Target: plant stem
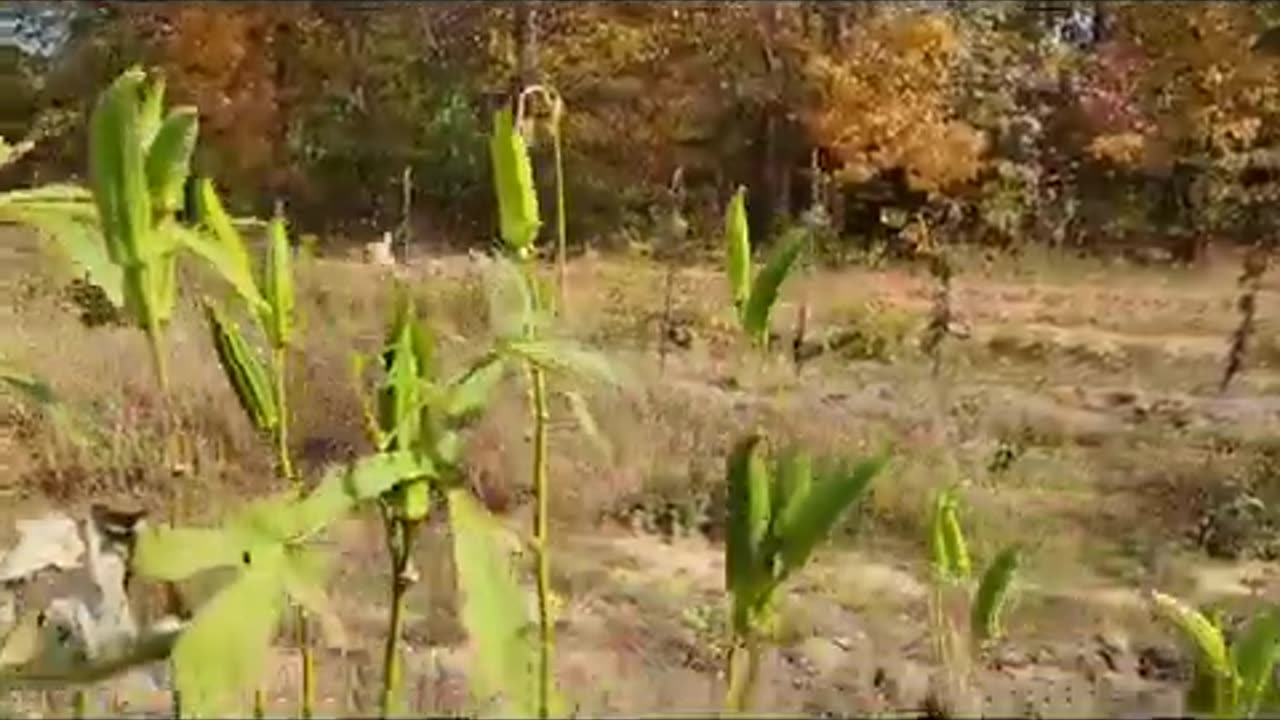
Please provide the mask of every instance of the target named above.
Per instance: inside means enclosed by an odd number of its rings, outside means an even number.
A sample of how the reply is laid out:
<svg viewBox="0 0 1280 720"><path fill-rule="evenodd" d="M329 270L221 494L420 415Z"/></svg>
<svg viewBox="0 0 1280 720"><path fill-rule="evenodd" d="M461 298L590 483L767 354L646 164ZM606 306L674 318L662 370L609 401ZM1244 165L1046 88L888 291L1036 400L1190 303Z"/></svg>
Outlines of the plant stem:
<svg viewBox="0 0 1280 720"><path fill-rule="evenodd" d="M560 128L556 126L553 135L553 148L555 168L557 203L556 219L557 223L557 254L559 297L559 312L563 315L567 310L567 225L562 153Z"/></svg>
<svg viewBox="0 0 1280 720"><path fill-rule="evenodd" d="M533 482L536 500L535 517L536 574L539 630L538 683L538 717L544 719L550 716L550 696L552 684L552 652L554 641L554 628L550 610L551 588L549 529L549 483L547 463L547 430L549 415L547 405L545 372L536 364L531 362L527 364L530 386L530 409L534 425L534 438L532 464ZM526 262L524 268L535 310L542 306L536 276L536 271L531 262ZM525 328L526 335L532 333L532 328Z"/></svg>
<svg viewBox="0 0 1280 720"><path fill-rule="evenodd" d="M417 524L391 516L391 510L383 508L388 551L391 560L392 580L392 592L389 628L384 646L383 665L383 692L381 704L381 718L391 717L402 685L402 666L399 654L399 643L403 629L403 613L405 596L411 582L406 572L412 548L413 532Z"/></svg>
<svg viewBox="0 0 1280 720"><path fill-rule="evenodd" d="M278 415L273 439L278 471L289 484L301 492L301 479L295 471L289 449L289 429L290 425L287 398L287 347L281 346L273 348L274 385L273 392ZM301 697L301 716L308 720L313 717L315 689L315 677L314 658L311 647L308 618L304 609L300 605L296 609L297 642L300 649L302 668Z"/></svg>
<svg viewBox="0 0 1280 720"><path fill-rule="evenodd" d="M729 686L726 694L725 705L727 711L735 713L747 712L758 676L759 662L759 644L753 637L748 636L737 641L730 652L729 663Z"/></svg>

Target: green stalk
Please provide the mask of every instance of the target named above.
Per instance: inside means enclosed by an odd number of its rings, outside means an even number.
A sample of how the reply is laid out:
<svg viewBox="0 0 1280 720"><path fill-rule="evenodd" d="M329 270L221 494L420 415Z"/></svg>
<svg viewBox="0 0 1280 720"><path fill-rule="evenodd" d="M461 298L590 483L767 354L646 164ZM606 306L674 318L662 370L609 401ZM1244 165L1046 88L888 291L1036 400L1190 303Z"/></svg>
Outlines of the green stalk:
<svg viewBox="0 0 1280 720"><path fill-rule="evenodd" d="M273 438L279 472L291 485L301 491L301 479L295 471L289 450L289 417L287 401L287 347L275 347L273 353L275 405L278 409L278 419ZM315 690L315 675L314 658L310 642L308 618L303 608L299 605L296 609L297 641L300 649L302 665L301 716L307 720L313 717Z"/></svg>
<svg viewBox="0 0 1280 720"><path fill-rule="evenodd" d="M557 256L560 303L560 311L563 315L567 310L567 225L560 126L557 118L553 136L553 147L556 182L557 206L556 216L557 224Z"/></svg>
<svg viewBox="0 0 1280 720"><path fill-rule="evenodd" d="M392 600L388 634L385 640L383 660L383 676L384 680L380 711L381 717L386 718L391 716L402 687L403 673L399 650L399 643L403 630L404 599L410 584L406 571L412 548L413 530L416 524L393 516L392 511L384 507L384 519L388 552L391 560L392 580Z"/></svg>
<svg viewBox="0 0 1280 720"><path fill-rule="evenodd" d="M546 380L544 371L534 363L527 363L530 383L530 409L534 425L534 442L532 462L533 481L536 500L534 538L536 553L536 573L539 631L539 661L538 706L539 718L546 719L550 714L550 696L552 684L552 657L554 641L554 627L551 615L551 581L549 535L549 482L547 462L547 431L549 420L546 393ZM542 305L534 267L530 258L525 264L524 270L535 311Z"/></svg>
<svg viewBox="0 0 1280 720"><path fill-rule="evenodd" d="M735 643L729 657L729 685L726 695L725 704L726 710L732 713L745 713L748 709L759 672L760 649L757 641L752 637L748 636Z"/></svg>

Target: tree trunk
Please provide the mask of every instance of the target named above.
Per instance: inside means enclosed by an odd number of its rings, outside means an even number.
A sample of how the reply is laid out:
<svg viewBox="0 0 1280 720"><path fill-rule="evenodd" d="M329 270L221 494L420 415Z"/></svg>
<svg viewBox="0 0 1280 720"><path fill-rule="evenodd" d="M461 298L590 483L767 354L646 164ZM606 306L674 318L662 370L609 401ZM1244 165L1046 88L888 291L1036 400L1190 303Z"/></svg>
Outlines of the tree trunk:
<svg viewBox="0 0 1280 720"><path fill-rule="evenodd" d="M537 9L534 0L521 0L515 4L513 16L513 34L515 47L516 65L513 81L513 98L519 95L521 90L537 81L538 40L537 33Z"/></svg>

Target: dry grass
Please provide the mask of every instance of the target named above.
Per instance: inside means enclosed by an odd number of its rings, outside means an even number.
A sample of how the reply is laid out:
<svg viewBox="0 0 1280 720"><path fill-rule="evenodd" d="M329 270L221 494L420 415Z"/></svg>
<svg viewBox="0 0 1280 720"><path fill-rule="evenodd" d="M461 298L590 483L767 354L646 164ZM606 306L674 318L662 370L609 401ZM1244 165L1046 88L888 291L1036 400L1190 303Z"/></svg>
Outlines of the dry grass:
<svg viewBox="0 0 1280 720"><path fill-rule="evenodd" d="M925 615L911 585L923 578L921 539L928 493L946 479L939 469L950 454L960 467L977 554L986 555L1013 538L1038 544L1026 596L1008 625L1026 643L1082 642L1108 623L1134 629L1133 608L1107 604L1115 589L1158 581L1207 599L1219 591L1190 583L1191 534L1218 489L1244 477L1280 496L1280 470L1257 469L1276 422L1277 349L1258 346L1229 398L1211 395L1232 324L1233 266L1169 273L1032 259L1013 266L961 257L952 308L973 333L944 347L947 442L934 436L936 392L917 341L926 320L930 288L926 272L906 269L820 271L803 280L814 303L809 335L856 331L860 341L812 360L798 376L783 357L766 361L746 352L734 332L723 282L714 268L684 268L678 277L674 315L693 339L658 372L656 352L664 268L643 260L585 258L572 264L568 333L603 346L634 380L625 394L589 393L608 447L588 442L564 412L557 412L552 437L553 507L563 544L557 584L570 606L563 673L596 694L579 699L602 712L712 708L714 662L695 651L714 621L717 550L723 503L723 456L734 436L761 426L776 443L801 442L820 452L861 454L892 442L896 461L842 533L857 540L863 556L831 555L794 599L791 630L766 707L861 712L911 701L915 655ZM37 411L6 402L0 416L0 488L15 509L105 497L161 508L173 483L157 465L159 428L143 342L127 329L81 327L60 300L46 260L9 249L0 308L0 355L43 375L101 437L78 447ZM307 472L367 449L359 403L351 385L350 352L376 348L391 299L387 271L338 260L318 260L301 266L302 348L292 379L295 450ZM179 414L190 467L183 482L186 516L206 517L266 487L271 467L210 357L198 313L180 308L170 339ZM520 483L530 447L519 389L513 382L469 439L468 479L490 507L518 518L527 508L528 490ZM457 659L443 649L460 638L451 614L451 576L438 539L425 541L418 562L427 581L410 598L409 646L446 653L420 667L424 708L458 708ZM486 329L484 288L470 260L449 257L409 269L423 307L442 338L446 362L462 363ZM343 588L372 588L384 564L373 528L356 523L346 541ZM349 615L372 636L380 635L376 598L354 593ZM901 687L889 698L864 660L879 654ZM1276 289L1264 282L1257 338L1269 337ZM775 329L787 337L794 308L783 307ZM626 528L648 529L668 540L636 539ZM833 636L863 649L851 653L828 647ZM347 689L369 682L354 676L331 679ZM355 706L337 690L330 711Z"/></svg>

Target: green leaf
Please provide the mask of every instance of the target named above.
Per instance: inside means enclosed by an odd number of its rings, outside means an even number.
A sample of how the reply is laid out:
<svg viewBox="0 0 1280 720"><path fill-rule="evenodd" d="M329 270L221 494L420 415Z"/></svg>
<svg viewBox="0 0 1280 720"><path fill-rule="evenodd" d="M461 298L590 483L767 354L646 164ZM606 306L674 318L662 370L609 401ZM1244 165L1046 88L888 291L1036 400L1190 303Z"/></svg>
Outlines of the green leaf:
<svg viewBox="0 0 1280 720"><path fill-rule="evenodd" d="M147 152L145 165L149 189L156 212L166 216L175 212L182 206L184 186L190 171L190 163L198 132L198 116L195 108L184 107L172 110L159 128Z"/></svg>
<svg viewBox="0 0 1280 720"><path fill-rule="evenodd" d="M975 641L979 643L998 637L1001 632L1000 621L1007 603L1009 592L1021 561L1021 546L1014 545L1005 548L995 557L983 575L975 596L971 611L971 634Z"/></svg>
<svg viewBox="0 0 1280 720"><path fill-rule="evenodd" d="M99 230L97 211L91 195L81 187L67 185L49 185L44 187L0 193L0 222L12 222L24 224L36 229L52 240L61 253L82 273L88 275L91 282L103 290L112 304L119 308L123 306L122 273L120 268L113 264L107 253L104 239Z"/></svg>
<svg viewBox="0 0 1280 720"><path fill-rule="evenodd" d="M1197 651L1206 669L1219 678L1231 678L1233 673L1222 632L1203 614L1174 597L1157 591L1152 591L1153 606L1157 612L1180 630L1185 638Z"/></svg>
<svg viewBox="0 0 1280 720"><path fill-rule="evenodd" d="M200 232L194 231L185 233L180 237L184 246L204 259L255 311L262 312L266 305L266 301L259 289L254 276L251 260L242 237L225 211L212 182L207 179L201 179L197 181L196 201L198 218L202 227Z"/></svg>
<svg viewBox="0 0 1280 720"><path fill-rule="evenodd" d="M279 421L270 375L243 337L237 326L226 319L212 301L206 301L204 306L218 362L233 390L242 409L257 430L269 434Z"/></svg>
<svg viewBox="0 0 1280 720"><path fill-rule="evenodd" d="M525 361L533 364L546 371L561 374L577 382L593 382L621 389L626 384L616 368L603 354L589 349L574 341L557 339L515 340L506 344L507 350Z"/></svg>
<svg viewBox="0 0 1280 720"><path fill-rule="evenodd" d="M454 559L461 596L461 620L476 649L469 678L472 693L476 701L487 704L497 699L502 704L498 714L506 717L534 717L537 711L536 652L533 623L529 619L525 594L517 582L508 556L495 541L496 524L488 513L462 488L448 490L448 502L454 541Z"/></svg>
<svg viewBox="0 0 1280 720"><path fill-rule="evenodd" d="M1275 668L1280 659L1280 608L1272 608L1260 612L1251 619L1231 647L1232 664L1240 684L1235 715L1239 717L1255 717L1274 683Z"/></svg>
<svg viewBox="0 0 1280 720"><path fill-rule="evenodd" d="M495 354L487 354L458 378L448 384L442 412L456 424L465 423L481 413L486 408L494 390L505 374L506 365L501 358Z"/></svg>
<svg viewBox="0 0 1280 720"><path fill-rule="evenodd" d="M242 713L245 693L260 680L272 637L285 605L284 550L274 547L258 554L238 577L204 606L178 640L173 653L175 686L181 693L185 713L198 717L231 717Z"/></svg>
<svg viewBox="0 0 1280 720"><path fill-rule="evenodd" d="M764 572L762 546L767 535L770 517L770 480L768 471L760 452L761 436L753 434L739 441L730 454L727 466L728 490L728 520L726 558L726 589L732 594L736 609L734 623L741 630L747 620L745 610L755 605L756 595L762 583Z"/></svg>
<svg viewBox="0 0 1280 720"><path fill-rule="evenodd" d="M262 287L267 299L269 311L263 324L274 348L281 349L289 346L293 330L293 321L295 309L295 291L291 263L291 250L283 219L274 218L268 226L268 251Z"/></svg>
<svg viewBox="0 0 1280 720"><path fill-rule="evenodd" d="M957 582L967 581L972 573L972 567L966 543L958 516L957 500L953 490L949 489L938 494L931 518L931 553L936 568L942 578Z"/></svg>
<svg viewBox="0 0 1280 720"><path fill-rule="evenodd" d="M153 218L141 143L139 94L146 77L140 68L133 68L121 74L99 98L90 121L90 178L108 254L112 262L121 266L137 265L150 255L148 232ZM126 305L129 294L126 287Z"/></svg>
<svg viewBox="0 0 1280 720"><path fill-rule="evenodd" d="M489 144L495 189L500 215L500 235L510 249L523 256L531 250L541 224L531 165L524 137L514 129L511 110L503 109L495 113L493 129Z"/></svg>
<svg viewBox="0 0 1280 720"><path fill-rule="evenodd" d="M743 329L749 336L762 343L766 339L769 328L769 320L778 297L780 286L790 273L804 246L804 237L796 235L785 240L776 250L754 280L742 316Z"/></svg>
<svg viewBox="0 0 1280 720"><path fill-rule="evenodd" d="M139 109L139 131L140 147L147 153L156 139L161 127L161 119L163 112L163 103L165 95L166 83L163 76L156 76L140 87L141 98Z"/></svg>
<svg viewBox="0 0 1280 720"><path fill-rule="evenodd" d="M739 187L734 194L727 208L725 223L725 237L727 260L727 272L733 303L740 318L744 312L751 292L751 250L748 223L745 205L746 187Z"/></svg>
<svg viewBox="0 0 1280 720"><path fill-rule="evenodd" d="M858 462L851 467L843 465L814 484L804 501L796 510L794 516L787 519L785 534L778 538L783 566L780 579L785 578L805 564L817 545L828 537L839 519L862 495L871 481L882 469L887 459L882 456Z"/></svg>
<svg viewBox="0 0 1280 720"><path fill-rule="evenodd" d="M361 458L350 467L335 467L328 470L318 485L298 506L296 519L291 521L300 535L309 535L327 527L346 514L358 503L378 498L400 483L433 476L436 470L425 457L408 452L375 453Z"/></svg>
<svg viewBox="0 0 1280 720"><path fill-rule="evenodd" d="M207 570L239 565L244 548L242 538L224 528L175 528L165 525L145 526L138 534L132 563L134 570L143 576L159 580L178 581Z"/></svg>
<svg viewBox="0 0 1280 720"><path fill-rule="evenodd" d="M774 495L773 522L772 534L775 539L788 536L790 524L794 522L812 487L813 471L811 458L807 453L795 448L789 448L782 456L777 464L776 476L777 486Z"/></svg>

